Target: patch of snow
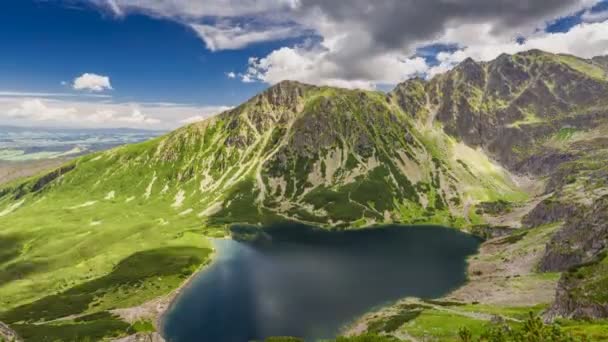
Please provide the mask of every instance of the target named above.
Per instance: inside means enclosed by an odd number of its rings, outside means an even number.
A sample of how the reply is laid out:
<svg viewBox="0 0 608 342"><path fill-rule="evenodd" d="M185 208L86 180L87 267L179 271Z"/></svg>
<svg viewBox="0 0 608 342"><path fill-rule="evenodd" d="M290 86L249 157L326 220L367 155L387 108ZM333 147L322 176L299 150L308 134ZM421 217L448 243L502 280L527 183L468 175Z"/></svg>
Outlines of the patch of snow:
<svg viewBox="0 0 608 342"><path fill-rule="evenodd" d="M151 181L147 187L146 191L144 195L145 198L148 199L150 198L152 190L152 188L154 184L157 179L156 173L155 171L153 177Z"/></svg>
<svg viewBox="0 0 608 342"><path fill-rule="evenodd" d="M104 198L106 200L111 200L115 198L115 191L113 190L109 192L108 193Z"/></svg>
<svg viewBox="0 0 608 342"><path fill-rule="evenodd" d="M187 209L183 211L180 214L179 212L179 216L183 216L191 213L193 210L194 209L191 208Z"/></svg>
<svg viewBox="0 0 608 342"><path fill-rule="evenodd" d="M88 201L84 203L82 203L82 204L70 207L67 209L77 209L85 207L88 207L93 205L97 203L97 201Z"/></svg>
<svg viewBox="0 0 608 342"><path fill-rule="evenodd" d="M124 201L127 203L133 201L135 198L135 196L132 196L128 198Z"/></svg>
<svg viewBox="0 0 608 342"><path fill-rule="evenodd" d="M209 188L209 186L213 184L214 182L213 178L206 173L204 174L205 178L202 180L201 180L199 188L201 192L203 192Z"/></svg>
<svg viewBox="0 0 608 342"><path fill-rule="evenodd" d="M12 204L12 205L7 206L4 210L0 212L0 217L5 216L9 214L21 206L25 201L25 199L24 199L20 201Z"/></svg>
<svg viewBox="0 0 608 342"><path fill-rule="evenodd" d="M163 194L165 194L169 189L169 185L167 184L166 183L160 193Z"/></svg>
<svg viewBox="0 0 608 342"><path fill-rule="evenodd" d="M178 208L182 206L183 202L185 199L185 191L183 190L179 190L175 197L175 200L173 204L172 205L173 208Z"/></svg>
<svg viewBox="0 0 608 342"><path fill-rule="evenodd" d="M159 224L163 226L168 225L169 223L169 221L168 221L163 218L159 218L158 221Z"/></svg>
<svg viewBox="0 0 608 342"><path fill-rule="evenodd" d="M210 216L218 212L222 209L222 202L216 202L208 207L203 211L196 216L202 217L205 216Z"/></svg>
<svg viewBox="0 0 608 342"><path fill-rule="evenodd" d="M102 224L102 221L92 221L90 224L90 226L97 226Z"/></svg>
<svg viewBox="0 0 608 342"><path fill-rule="evenodd" d="M97 161L101 159L102 157L102 155L100 155L92 159L90 160L92 161Z"/></svg>

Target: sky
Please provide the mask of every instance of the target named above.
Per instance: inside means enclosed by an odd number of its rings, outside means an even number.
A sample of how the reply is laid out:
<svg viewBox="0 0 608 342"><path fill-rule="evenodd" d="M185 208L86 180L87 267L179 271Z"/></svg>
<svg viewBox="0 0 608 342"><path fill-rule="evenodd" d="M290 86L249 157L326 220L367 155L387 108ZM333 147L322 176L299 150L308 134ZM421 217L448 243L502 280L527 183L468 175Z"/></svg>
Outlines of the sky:
<svg viewBox="0 0 608 342"><path fill-rule="evenodd" d="M236 106L272 84L289 79L315 84L354 88L389 90L397 83L416 76L428 78L448 70L467 57L482 61L492 60L502 53L514 53L534 48L586 58L608 54L608 0L228 0L2 0L0 6L0 125L71 127L127 127L153 129L172 129L207 117Z"/></svg>

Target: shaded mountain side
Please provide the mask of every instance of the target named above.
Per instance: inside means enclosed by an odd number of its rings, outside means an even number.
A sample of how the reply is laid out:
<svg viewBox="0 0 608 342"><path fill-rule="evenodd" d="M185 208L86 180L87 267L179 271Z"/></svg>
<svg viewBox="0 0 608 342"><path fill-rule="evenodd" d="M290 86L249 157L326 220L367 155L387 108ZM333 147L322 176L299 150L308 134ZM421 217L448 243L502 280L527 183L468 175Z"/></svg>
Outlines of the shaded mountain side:
<svg viewBox="0 0 608 342"><path fill-rule="evenodd" d="M564 128L585 130L596 126L608 118L608 77L605 68L605 58L597 58L592 61L566 55L557 55L534 50L512 55L502 55L492 62L478 62L468 59L449 72L435 77L427 82L417 79L411 80L397 86L391 94L404 109L421 120L433 120L443 126L446 133L462 140L470 146L480 146L503 165L516 172L539 174L545 174L558 164L571 158L567 153L559 154L554 151L539 151L535 148L546 138L558 134Z"/></svg>
<svg viewBox="0 0 608 342"><path fill-rule="evenodd" d="M563 316L578 318L608 317L608 273L604 264L608 234L606 230L605 204L608 186L608 59L604 56L587 60L565 55L558 55L533 50L515 55L502 55L493 61L481 63L468 59L452 70L429 81L414 79L400 84L390 94L397 104L415 118L419 126L441 126L446 133L472 146L480 147L507 168L516 173L526 173L545 178L544 199L523 218L522 225L533 229L563 222L562 228L548 241L538 267L541 272L567 271L560 281L557 298L547 317Z"/></svg>

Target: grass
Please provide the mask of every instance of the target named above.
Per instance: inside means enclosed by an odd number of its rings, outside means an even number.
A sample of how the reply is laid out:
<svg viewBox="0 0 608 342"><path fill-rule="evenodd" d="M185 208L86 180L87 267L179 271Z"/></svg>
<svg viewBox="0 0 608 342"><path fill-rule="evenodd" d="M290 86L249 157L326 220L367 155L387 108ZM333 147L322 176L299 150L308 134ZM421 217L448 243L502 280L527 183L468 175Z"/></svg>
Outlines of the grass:
<svg viewBox="0 0 608 342"><path fill-rule="evenodd" d="M562 329L565 332L575 337L583 337L590 341L604 341L608 340L608 320L597 320L592 322L586 321L564 320L558 320L557 323Z"/></svg>
<svg viewBox="0 0 608 342"><path fill-rule="evenodd" d="M539 314L546 310L548 306L546 304L542 304L534 306L518 306L514 307L506 306L486 305L482 304L467 304L462 306L458 307L458 310L490 314L507 317L520 320L524 320L528 317L530 312L535 314Z"/></svg>
<svg viewBox="0 0 608 342"><path fill-rule="evenodd" d="M68 316L88 312L95 312L122 307L134 306L167 293L180 284L206 260L210 253L210 249L194 248L167 247L158 249L138 252L122 261L107 275L81 284L55 295L51 295L0 314L0 320L8 323L46 321L57 319Z"/></svg>
<svg viewBox="0 0 608 342"><path fill-rule="evenodd" d="M607 77L606 76L606 71L598 66L581 59L574 56L566 55L559 55L558 57L561 62L567 65L573 69L589 76L598 80L605 81Z"/></svg>
<svg viewBox="0 0 608 342"><path fill-rule="evenodd" d="M470 318L460 315L432 309L424 310L414 321L404 324L403 329L416 338L423 339L433 338L442 341L459 341L458 330L462 327L467 327L478 335L489 323L485 321Z"/></svg>
<svg viewBox="0 0 608 342"><path fill-rule="evenodd" d="M338 337L334 340L323 340L318 342L398 342L399 340L393 337L389 336L384 336L372 334L362 334L364 335L349 337ZM264 342L304 342L304 340L299 338L291 337L271 337L264 340Z"/></svg>
<svg viewBox="0 0 608 342"><path fill-rule="evenodd" d="M98 341L109 338L113 338L123 336L134 332L135 330L127 323L108 313L103 317L99 317L93 320L70 321L54 324L43 324L39 325L33 324L14 324L10 326L25 340L30 341L50 342L63 341Z"/></svg>
<svg viewBox="0 0 608 342"><path fill-rule="evenodd" d="M156 330L152 322L144 320L140 320L132 324L132 328L137 332L155 332Z"/></svg>
<svg viewBox="0 0 608 342"><path fill-rule="evenodd" d="M405 309L397 313L388 317L373 322L368 325L368 331L372 333L391 333L395 331L400 328L404 324L417 318L421 314L422 310L418 309Z"/></svg>
<svg viewBox="0 0 608 342"><path fill-rule="evenodd" d="M575 298L579 303L604 303L608 302L608 291L605 290L608 288L608 257L604 251L595 261L587 263L586 265L575 268L566 273L566 278L571 284L568 293L571 298Z"/></svg>
<svg viewBox="0 0 608 342"><path fill-rule="evenodd" d="M436 300L425 300L419 303L403 304L399 307L400 311L386 316L381 315L368 323L368 330L372 333L399 335L400 330L420 340L427 341L526 341L529 339L519 339L520 333L534 330L533 336L542 336L534 341L544 341L543 336L559 336L555 341L600 341L608 338L608 326L604 320L592 321L558 320L554 326L543 325L539 315L547 309L547 305L525 306L514 307L482 304L473 304ZM502 336L504 339L496 339L496 332L502 331L513 333ZM465 329L472 338L468 340L463 340L461 333ZM497 317L496 322L488 320L488 314ZM554 328L558 331L556 335Z"/></svg>
<svg viewBox="0 0 608 342"><path fill-rule="evenodd" d="M350 222L384 221L384 212L416 222L461 226L465 224L458 207L452 211L445 202L452 197L491 200L520 196L501 170L479 151L460 149L455 155L460 162L450 160L455 142L438 129L419 133L412 129L411 119L379 93L325 88L307 91L303 112L287 125L281 126L272 120L258 123L270 130L259 133L240 113L257 110L283 112L287 109L280 104L272 104L263 99L260 109L251 103L205 122L186 126L163 137L78 158L68 164L70 170L35 176L0 187L0 314L12 322L47 320L73 314L88 314L135 305L170 291L179 285L187 274L204 262L210 248L203 236L224 236L226 225L237 223L262 224L288 219L290 214L319 223L350 226ZM334 181L312 190L307 178L319 154L308 154L310 146L296 147L293 139L307 115L313 115L329 125L320 140L328 139L324 152L348 152L349 163L332 170ZM290 174L281 180L282 192L273 202L266 190L266 208L256 201L261 194L255 173L263 160L282 142L290 142L285 168ZM421 183L434 184L420 194L401 160L407 155ZM169 275L159 268L148 269L156 257L175 271ZM127 278L121 270L132 262L138 265L134 278ZM296 209L302 201L310 203L324 215ZM221 209L210 217L202 215L214 203L222 203ZM370 163L374 157L376 166L361 163L351 171L355 159ZM421 205L421 195L428 196L430 205ZM260 177L266 184L271 176L265 171ZM450 188L456 180L464 185L462 189ZM282 149L276 159L281 164ZM331 165L325 165L325 171L329 173Z"/></svg>

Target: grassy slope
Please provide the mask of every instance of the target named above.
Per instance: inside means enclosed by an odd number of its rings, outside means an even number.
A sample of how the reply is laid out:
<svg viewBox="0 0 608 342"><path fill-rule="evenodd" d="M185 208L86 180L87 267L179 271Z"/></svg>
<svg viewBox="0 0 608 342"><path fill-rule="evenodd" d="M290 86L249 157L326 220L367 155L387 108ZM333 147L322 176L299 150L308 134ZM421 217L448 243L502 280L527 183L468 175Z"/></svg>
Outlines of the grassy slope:
<svg viewBox="0 0 608 342"><path fill-rule="evenodd" d="M259 132L251 128L252 110L278 111L267 103L255 105L248 103L235 113L183 128L166 136L143 143L85 156L69 163L76 167L38 189L41 177L11 183L0 200L0 241L14 251L0 259L0 303L4 310L62 291L107 274L122 260L137 252L168 246L205 247L202 235L223 235L223 224L234 222L258 223L266 219L299 219L273 206L256 204L260 190L255 178L258 167L267 152L282 146L285 142L271 143L270 130ZM361 160L349 175L345 165L341 175L330 180L338 197L334 211L329 210L330 217L342 211L348 216L332 218L353 221L361 219L352 212L376 212L372 216L375 221L383 221L383 209L395 210L397 220L465 225L461 203L448 208L446 196L448 192L477 200L522 197L507 180L506 173L490 163L481 152L472 150L461 153L463 159L472 158L473 173L448 156L459 156L455 142L435 129L415 134L421 142L414 153L422 162L417 170L426 180L417 184L437 182L424 191L429 203L426 208L414 201L408 201L393 184L392 177L406 177L394 157L399 146L408 147L405 140L395 147L382 140L382 135L374 135L375 146L385 151L381 157L391 169L376 168L367 175ZM312 106L321 98L344 104L357 102L358 92L329 88L320 88L305 98ZM393 109L403 121L405 116L386 103L380 94L367 92L367 108L374 108L381 117ZM375 196L365 199L373 191L384 187L391 187L391 195L380 203ZM241 148L227 144L227 139L236 135L253 141ZM290 197L283 195L278 199L298 205L307 196L295 193ZM343 115L349 109L339 106L331 108L329 115ZM448 177L461 180L462 189L448 189L446 184L454 184ZM211 205L220 202L219 212L201 216ZM327 216L312 216L319 223L327 223ZM235 120L239 122L232 131L225 127ZM352 124L357 128L366 117L362 116ZM286 132L284 140L296 133ZM442 163L427 160L433 157Z"/></svg>
<svg viewBox="0 0 608 342"><path fill-rule="evenodd" d="M40 177L34 177L26 183L16 182L9 186L10 192L0 197L0 244L10 251L0 254L0 301L5 312L48 296L68 291L110 274L117 264L138 252L177 246L183 248L208 248L201 235L224 235L223 224L238 222L259 223L265 220L294 219L324 224L349 220L354 227L384 220L384 209L389 209L391 220L414 223L421 222L463 226L481 223L481 218L474 214L474 202L499 200L522 201L527 197L508 180L508 174L489 159L482 151L470 148L445 135L439 126L422 124L401 111L393 99L389 102L380 93L351 91L329 88L306 89L298 110L288 115L284 127L265 119L291 110L289 106L277 105L259 97L233 112L200 124L194 124L152 141L79 158L73 162L77 167L46 186L42 191L29 193ZM322 154L303 163L298 154L286 154L294 158L289 170L296 181L277 179L260 172L284 146L291 147L298 123L304 122L301 112L307 108L335 119L337 126L349 119L353 128L370 136L377 151L370 157L350 153L356 146L356 136L340 132L340 139L325 146ZM121 296L113 289L100 308L133 306L150 298L152 294L144 290L141 297ZM331 169L331 159L342 160L332 175L319 183L309 176L317 170ZM414 187L420 200L408 200L400 187L399 174ZM398 134L389 141L374 127L366 124L371 119L388 124L382 131ZM392 195L385 198L369 197L370 189L387 189ZM406 130L391 125L391 111ZM401 151L408 156L409 163L399 159L396 152ZM362 96L367 99L364 107L353 106ZM405 132L410 132L414 142L404 140ZM22 190L27 194L17 200L14 195ZM178 283L167 280L167 290ZM246 143L230 143L237 137ZM570 65L579 61L563 60ZM84 312L95 312L90 306Z"/></svg>

